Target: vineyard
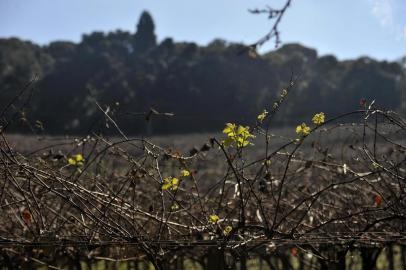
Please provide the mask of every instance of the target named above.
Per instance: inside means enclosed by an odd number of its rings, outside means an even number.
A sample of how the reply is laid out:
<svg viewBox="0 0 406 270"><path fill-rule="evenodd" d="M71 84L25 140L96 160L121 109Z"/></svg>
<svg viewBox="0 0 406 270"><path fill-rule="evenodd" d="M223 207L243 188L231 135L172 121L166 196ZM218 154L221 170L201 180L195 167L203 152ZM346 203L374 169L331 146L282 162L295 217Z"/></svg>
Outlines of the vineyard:
<svg viewBox="0 0 406 270"><path fill-rule="evenodd" d="M302 40L282 46L279 25L293 1L283 0L283 6L248 9L249 13L264 16L271 22L263 36L248 45L216 39L207 44L178 41L156 35L153 17L147 10L142 11L134 32L120 30L83 34L81 42L56 41L41 45L15 37L0 38L0 269L139 270L312 270L406 270L406 79L406 57L394 61L378 60L365 56L350 60L322 54L301 44ZM317 49L338 40L341 48L356 47L352 37L360 37L381 57L383 51L393 50L379 43L379 28L368 42L366 33L358 32L342 41L339 34L355 31L355 25L386 27L385 37L403 33L406 28L394 20L403 12L403 5L393 0L350 5L341 10L332 9L343 21L329 25L323 21L333 15L310 4L296 15L295 28L304 21L316 21L323 36L334 25L334 41L317 38L314 30L303 24L302 29L310 28L312 40L322 40ZM211 5L209 17L226 23L228 34L233 24L228 10L218 20ZM262 45L273 41L276 49L262 54ZM358 14L362 5L372 6L371 14ZM76 20L89 3L79 1L82 9L74 16ZM182 24L197 32L192 23L182 18ZM183 5L176 10L176 18L187 8ZM98 6L88 7L88 12L103 10ZM356 15L351 22L340 17ZM247 24L242 32L255 29ZM367 21L368 15L381 21ZM405 40L398 36L395 45ZM166 8L176 7L176 0ZM90 28L80 23L80 30ZM62 2L54 9L62 10Z"/></svg>
<svg viewBox="0 0 406 270"><path fill-rule="evenodd" d="M110 137L95 133L79 138L37 141L32 138L10 135L5 132L7 124L1 132L0 215L0 265L7 269L62 269L236 269L406 269L406 157L406 122L394 112L381 110L372 102L362 101L358 110L334 117L315 112L314 118L293 128L277 129L272 128L272 120L293 85L293 81L270 109L261 112L250 127L231 123L226 123L223 132L210 136L196 136L192 142L186 144L183 137L176 146L176 139L128 137L115 122L113 113L100 106L103 121L116 131L118 136ZM25 140L31 140L31 148L24 147Z"/></svg>

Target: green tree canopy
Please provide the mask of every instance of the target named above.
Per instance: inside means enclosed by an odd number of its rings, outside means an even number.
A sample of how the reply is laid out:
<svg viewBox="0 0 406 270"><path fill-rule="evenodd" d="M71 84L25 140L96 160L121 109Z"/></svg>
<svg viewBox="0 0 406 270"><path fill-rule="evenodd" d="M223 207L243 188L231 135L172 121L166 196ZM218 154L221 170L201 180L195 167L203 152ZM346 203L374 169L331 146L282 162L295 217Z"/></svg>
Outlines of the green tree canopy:
<svg viewBox="0 0 406 270"><path fill-rule="evenodd" d="M151 15L146 11L144 11L141 15L137 25L137 29L134 38L134 50L137 54L139 53L143 53L152 48L156 46L155 26Z"/></svg>

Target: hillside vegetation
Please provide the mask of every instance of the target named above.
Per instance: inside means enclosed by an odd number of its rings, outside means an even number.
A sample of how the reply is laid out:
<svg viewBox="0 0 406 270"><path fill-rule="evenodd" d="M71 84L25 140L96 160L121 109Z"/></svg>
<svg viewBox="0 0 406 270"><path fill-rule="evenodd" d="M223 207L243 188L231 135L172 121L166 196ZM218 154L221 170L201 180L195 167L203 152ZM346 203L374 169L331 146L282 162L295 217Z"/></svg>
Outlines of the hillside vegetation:
<svg viewBox="0 0 406 270"><path fill-rule="evenodd" d="M46 133L60 134L65 133L83 133L106 127L92 125L103 116L95 101L103 107L109 106L121 128L129 134L144 134L196 132L219 130L227 121L247 122L274 101L293 75L299 78L279 116L274 120L274 124L285 125L294 124L309 117L316 111L324 111L330 116L358 108L361 99L376 100L382 108L391 108L402 114L406 112L406 75L401 63L378 61L366 57L348 61L339 61L332 55L319 56L316 51L298 44L287 44L274 51L259 55L240 44L230 43L223 40L215 40L206 46L200 46L193 43L177 42L168 37L158 44L154 31L155 26L151 16L145 11L139 19L135 33L117 31L108 33L96 32L84 35L81 43L58 41L42 46L14 38L0 40L0 108L4 107L35 74L39 77L28 106L22 111L17 111L17 118L32 123L30 129L44 129ZM157 111L174 113L174 117L152 114L152 121L144 121L151 107ZM29 130L27 126L21 127L21 123L9 128L15 132L24 132ZM8 112L15 114L16 110Z"/></svg>

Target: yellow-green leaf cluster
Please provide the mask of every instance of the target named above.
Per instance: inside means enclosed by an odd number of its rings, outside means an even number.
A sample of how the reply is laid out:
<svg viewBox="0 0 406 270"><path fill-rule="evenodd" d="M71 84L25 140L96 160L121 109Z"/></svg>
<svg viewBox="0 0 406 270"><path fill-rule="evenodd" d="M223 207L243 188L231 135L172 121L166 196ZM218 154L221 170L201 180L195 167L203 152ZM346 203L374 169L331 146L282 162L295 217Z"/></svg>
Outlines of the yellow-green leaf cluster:
<svg viewBox="0 0 406 270"><path fill-rule="evenodd" d="M226 226L223 231L223 234L226 236L228 236L232 230L232 227L230 226Z"/></svg>
<svg viewBox="0 0 406 270"><path fill-rule="evenodd" d="M219 221L219 216L214 214L212 215L210 215L209 218L210 223L215 224Z"/></svg>
<svg viewBox="0 0 406 270"><path fill-rule="evenodd" d="M311 129L305 124L307 123L302 123L296 127L296 133L303 137L304 137L310 134ZM322 125L325 121L325 114L322 112L315 114L312 118L312 122L317 126L318 126Z"/></svg>
<svg viewBox="0 0 406 270"><path fill-rule="evenodd" d="M320 125L324 123L325 121L325 114L322 112L319 113L314 115L312 119L312 122L316 125Z"/></svg>
<svg viewBox="0 0 406 270"><path fill-rule="evenodd" d="M190 176L190 172L187 170L181 170L180 175L181 173L181 177L186 177Z"/></svg>
<svg viewBox="0 0 406 270"><path fill-rule="evenodd" d="M167 177L163 179L162 190L177 190L179 185L179 179L175 177Z"/></svg>
<svg viewBox="0 0 406 270"><path fill-rule="evenodd" d="M262 123L268 114L268 111L267 110L263 110L263 112L257 116L257 120L261 123Z"/></svg>
<svg viewBox="0 0 406 270"><path fill-rule="evenodd" d="M296 127L296 133L302 136L306 136L309 135L310 131L310 127L309 127L304 123L301 124Z"/></svg>
<svg viewBox="0 0 406 270"><path fill-rule="evenodd" d="M176 202L172 204L170 209L172 210L170 211L175 211L179 209L179 206Z"/></svg>
<svg viewBox="0 0 406 270"><path fill-rule="evenodd" d="M248 140L255 137L251 134L248 126L245 126L237 125L233 123L227 123L226 126L223 131L227 136L227 138L223 141L223 145L227 147L232 146L239 147L237 148L242 148L248 146L251 142Z"/></svg>
<svg viewBox="0 0 406 270"><path fill-rule="evenodd" d="M79 166L79 167L84 165L84 163L85 159L83 158L82 154L77 154L73 156L68 159L68 164L70 165Z"/></svg>

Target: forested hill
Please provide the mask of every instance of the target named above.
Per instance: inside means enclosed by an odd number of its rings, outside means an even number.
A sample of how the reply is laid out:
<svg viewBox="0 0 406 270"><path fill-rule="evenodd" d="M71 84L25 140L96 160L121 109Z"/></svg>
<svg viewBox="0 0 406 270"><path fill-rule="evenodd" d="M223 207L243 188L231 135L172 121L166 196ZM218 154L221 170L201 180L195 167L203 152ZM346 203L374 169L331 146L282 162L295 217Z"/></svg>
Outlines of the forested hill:
<svg viewBox="0 0 406 270"><path fill-rule="evenodd" d="M332 55L318 56L316 51L298 44L287 44L274 51L258 56L243 49L242 45L219 40L215 40L206 46L199 46L193 43L180 43L168 38L157 44L152 17L145 11L141 16L134 33L118 31L108 33L94 32L84 36L80 43L58 41L42 47L32 43L14 38L0 40L0 111L36 73L40 79L35 85L35 90L27 106L16 115L16 119L29 121L34 129L43 127L46 133L84 133L98 128L103 116L95 101L104 107L109 105L122 129L128 133L176 133L221 130L225 122L252 123L258 113L264 109L269 110L283 88L288 84L292 73L299 77L297 84L289 94L275 122L279 124L295 124L317 112L323 111L329 116L358 109L360 99L375 100L377 105L406 114L406 74L400 63L373 60L367 57L349 61L339 61ZM174 117L152 114L148 122L140 113L149 111L151 107L160 112L174 112ZM22 125L22 121L16 121L11 128L17 132L27 131L27 125ZM19 107L10 107L9 115L15 111Z"/></svg>

